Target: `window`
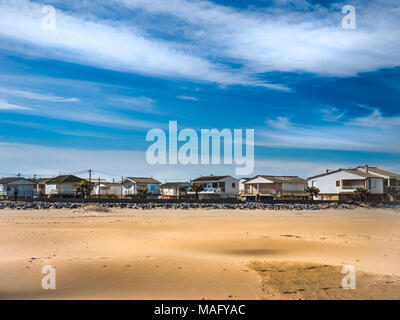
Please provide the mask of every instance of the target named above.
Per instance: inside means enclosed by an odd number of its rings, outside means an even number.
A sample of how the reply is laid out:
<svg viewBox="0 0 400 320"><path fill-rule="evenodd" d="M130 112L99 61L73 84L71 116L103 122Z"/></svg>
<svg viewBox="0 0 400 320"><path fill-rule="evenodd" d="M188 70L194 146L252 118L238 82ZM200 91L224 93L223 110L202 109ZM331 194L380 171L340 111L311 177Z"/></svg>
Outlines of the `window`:
<svg viewBox="0 0 400 320"><path fill-rule="evenodd" d="M236 184L234 183L232 183L232 188L235 188L236 186Z"/></svg>
<svg viewBox="0 0 400 320"><path fill-rule="evenodd" d="M340 187L340 181L336 181L336 187Z"/></svg>
<svg viewBox="0 0 400 320"><path fill-rule="evenodd" d="M154 191L155 190L155 186L151 185L150 188L151 191Z"/></svg>

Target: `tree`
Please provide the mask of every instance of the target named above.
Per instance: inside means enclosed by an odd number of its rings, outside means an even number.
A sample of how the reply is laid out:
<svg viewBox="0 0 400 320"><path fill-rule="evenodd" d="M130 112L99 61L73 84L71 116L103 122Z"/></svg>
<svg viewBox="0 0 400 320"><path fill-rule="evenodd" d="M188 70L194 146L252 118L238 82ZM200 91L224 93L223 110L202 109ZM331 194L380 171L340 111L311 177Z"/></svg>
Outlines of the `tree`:
<svg viewBox="0 0 400 320"><path fill-rule="evenodd" d="M82 198L85 198L87 194L89 196L92 189L92 188L91 184L87 181L86 180L82 180L77 186L76 188L76 192L81 195Z"/></svg>
<svg viewBox="0 0 400 320"><path fill-rule="evenodd" d="M313 186L311 187L307 187L305 190L309 195L313 200L315 196L316 198L320 192L321 191L317 188Z"/></svg>
<svg viewBox="0 0 400 320"><path fill-rule="evenodd" d="M363 188L357 188L355 192L355 194L359 199L359 201L364 201L366 198L368 192L367 189Z"/></svg>
<svg viewBox="0 0 400 320"><path fill-rule="evenodd" d="M147 187L143 187L139 189L139 193L142 194L142 198L145 199L148 192L148 188Z"/></svg>
<svg viewBox="0 0 400 320"><path fill-rule="evenodd" d="M204 190L204 185L196 183L192 183L191 188L196 194L196 199L199 199L199 197L198 193Z"/></svg>

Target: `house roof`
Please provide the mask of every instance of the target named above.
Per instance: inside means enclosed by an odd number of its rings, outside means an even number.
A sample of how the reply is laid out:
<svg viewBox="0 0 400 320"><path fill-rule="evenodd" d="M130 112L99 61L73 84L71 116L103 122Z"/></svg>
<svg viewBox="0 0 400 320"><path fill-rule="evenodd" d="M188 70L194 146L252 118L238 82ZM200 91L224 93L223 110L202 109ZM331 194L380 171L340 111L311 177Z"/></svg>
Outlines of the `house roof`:
<svg viewBox="0 0 400 320"><path fill-rule="evenodd" d="M0 179L0 184L7 184L11 183L15 181L21 180L25 180L33 183L37 183L33 181L32 180L21 177L5 177Z"/></svg>
<svg viewBox="0 0 400 320"><path fill-rule="evenodd" d="M233 178L230 176L202 176L193 180L192 181L200 182L209 181L219 181L225 178L229 177Z"/></svg>
<svg viewBox="0 0 400 320"><path fill-rule="evenodd" d="M41 184L46 184L47 182L48 181L54 178L42 178L36 181L38 182L36 183Z"/></svg>
<svg viewBox="0 0 400 320"><path fill-rule="evenodd" d="M306 180L303 179L297 176L275 176L263 175L259 175L247 180L245 183L247 183L250 181L259 177L278 183L299 183L306 184Z"/></svg>
<svg viewBox="0 0 400 320"><path fill-rule="evenodd" d="M125 178L128 179L136 183L153 184L161 184L160 182L155 179L146 177L129 177Z"/></svg>
<svg viewBox="0 0 400 320"><path fill-rule="evenodd" d="M377 168L378 167L368 167L368 172L371 173L375 173L387 176L391 178L400 178L400 174L397 174L392 172ZM355 169L361 169L366 168L363 166L359 166Z"/></svg>
<svg viewBox="0 0 400 320"><path fill-rule="evenodd" d="M307 178L307 180L313 179L325 176L339 172L345 172L360 176L360 177L369 178L382 178L375 175L368 173L367 173L353 169L337 169L339 170L330 171L323 174L318 175Z"/></svg>
<svg viewBox="0 0 400 320"><path fill-rule="evenodd" d="M159 187L163 188L178 187L185 184L188 185L190 184L187 182L166 182L168 183L161 184L161 186Z"/></svg>
<svg viewBox="0 0 400 320"><path fill-rule="evenodd" d="M76 176L72 175L61 175L54 178L52 178L46 181L45 184L50 184L67 183L78 183L82 181L86 181L86 180Z"/></svg>

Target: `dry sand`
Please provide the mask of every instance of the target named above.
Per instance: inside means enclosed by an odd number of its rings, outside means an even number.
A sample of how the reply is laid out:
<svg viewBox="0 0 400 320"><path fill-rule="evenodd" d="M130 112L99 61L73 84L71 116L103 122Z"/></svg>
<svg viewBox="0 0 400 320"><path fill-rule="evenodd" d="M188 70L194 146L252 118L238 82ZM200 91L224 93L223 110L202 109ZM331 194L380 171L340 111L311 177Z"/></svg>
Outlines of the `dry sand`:
<svg viewBox="0 0 400 320"><path fill-rule="evenodd" d="M109 212L64 209L56 210L0 211L0 299L400 299L400 209L367 209L312 211L180 210L150 210L114 209ZM56 290L43 290L41 285L43 265L53 265L56 269ZM345 290L341 287L344 276L341 272L344 265L353 265L356 270L356 289Z"/></svg>

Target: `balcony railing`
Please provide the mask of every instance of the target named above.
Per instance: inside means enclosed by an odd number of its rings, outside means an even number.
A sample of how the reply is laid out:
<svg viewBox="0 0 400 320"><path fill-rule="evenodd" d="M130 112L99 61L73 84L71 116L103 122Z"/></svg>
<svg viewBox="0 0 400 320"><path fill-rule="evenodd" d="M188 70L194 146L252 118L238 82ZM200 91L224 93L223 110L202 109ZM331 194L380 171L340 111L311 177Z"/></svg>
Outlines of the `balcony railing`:
<svg viewBox="0 0 400 320"><path fill-rule="evenodd" d="M342 190L355 190L359 188L363 188L366 186L362 185L353 185L349 186L342 186Z"/></svg>
<svg viewBox="0 0 400 320"><path fill-rule="evenodd" d="M251 189L246 189L242 192L245 194L255 195L262 194L273 195L277 194L277 191L274 189L255 189L249 190Z"/></svg>

